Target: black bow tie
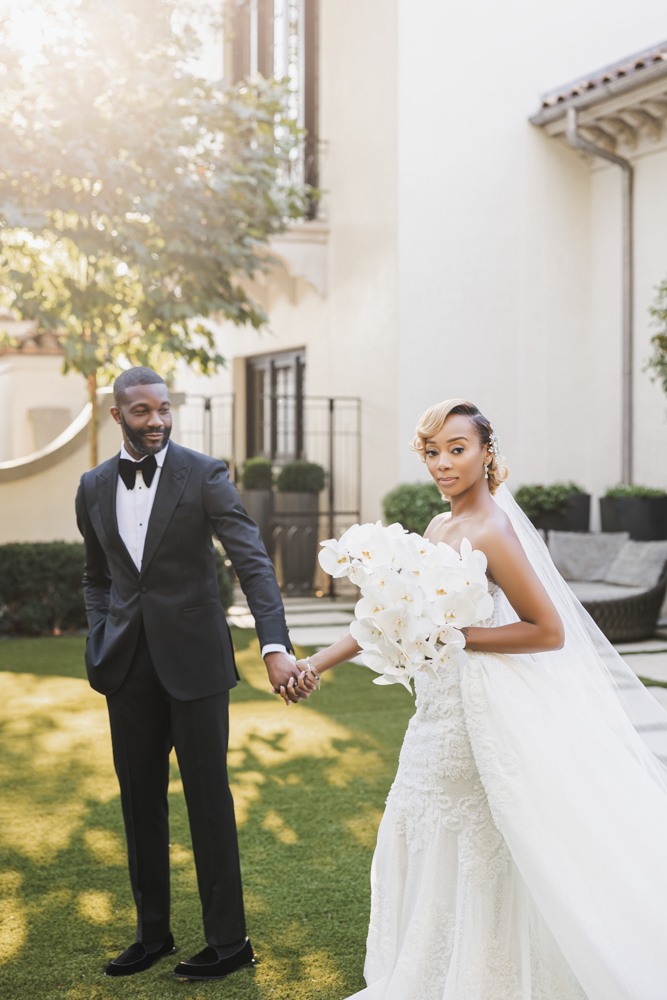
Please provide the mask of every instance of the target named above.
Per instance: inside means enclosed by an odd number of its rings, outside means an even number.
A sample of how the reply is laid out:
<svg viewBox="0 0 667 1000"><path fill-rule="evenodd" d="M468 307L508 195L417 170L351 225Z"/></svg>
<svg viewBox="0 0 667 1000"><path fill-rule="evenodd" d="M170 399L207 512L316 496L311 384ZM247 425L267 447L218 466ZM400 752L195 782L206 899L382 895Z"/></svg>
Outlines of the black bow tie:
<svg viewBox="0 0 667 1000"><path fill-rule="evenodd" d="M136 480L136 474L137 470L141 471L146 486L150 487L157 468L157 462L154 455L144 457L140 462L136 462L121 458L119 461L119 474L125 485L128 490L134 489Z"/></svg>

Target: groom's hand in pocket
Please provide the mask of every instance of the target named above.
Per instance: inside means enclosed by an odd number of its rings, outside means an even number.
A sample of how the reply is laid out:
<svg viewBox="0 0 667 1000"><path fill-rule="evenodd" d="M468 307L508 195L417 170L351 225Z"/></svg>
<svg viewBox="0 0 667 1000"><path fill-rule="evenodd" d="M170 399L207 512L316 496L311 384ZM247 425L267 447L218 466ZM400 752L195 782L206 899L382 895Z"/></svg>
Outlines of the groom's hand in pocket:
<svg viewBox="0 0 667 1000"><path fill-rule="evenodd" d="M281 696L288 706L291 702L297 703L303 697L309 697L300 692L298 687L299 671L294 660L284 653L278 652L266 653L265 662L268 674L272 687L272 692Z"/></svg>

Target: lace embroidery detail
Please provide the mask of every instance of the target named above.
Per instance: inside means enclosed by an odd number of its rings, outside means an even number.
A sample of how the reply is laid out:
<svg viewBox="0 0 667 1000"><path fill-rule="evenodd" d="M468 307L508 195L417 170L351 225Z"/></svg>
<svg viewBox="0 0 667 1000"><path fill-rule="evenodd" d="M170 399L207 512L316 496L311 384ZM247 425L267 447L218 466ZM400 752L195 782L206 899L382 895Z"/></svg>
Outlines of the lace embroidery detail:
<svg viewBox="0 0 667 1000"><path fill-rule="evenodd" d="M436 678L423 674L416 676L416 709L408 727L395 780L388 797L373 864L371 911L365 974L368 985L382 981L386 988L376 996L396 1000L442 1000L444 992L452 1000L519 1000L529 995L532 1000L587 1000L531 901L525 899L525 888L502 835L499 823L507 782L519 767L515 757L488 737L487 706L482 672L492 654L470 654L463 671L450 666ZM494 614L480 625L490 626L498 622L501 593L494 583L489 586L494 599Z"/></svg>

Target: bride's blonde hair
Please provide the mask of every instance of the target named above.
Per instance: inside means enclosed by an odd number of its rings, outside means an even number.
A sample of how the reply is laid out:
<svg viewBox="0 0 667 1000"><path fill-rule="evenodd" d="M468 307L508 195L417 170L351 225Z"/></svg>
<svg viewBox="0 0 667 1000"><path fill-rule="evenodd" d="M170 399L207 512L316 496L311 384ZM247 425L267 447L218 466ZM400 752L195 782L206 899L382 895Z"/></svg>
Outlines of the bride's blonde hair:
<svg viewBox="0 0 667 1000"><path fill-rule="evenodd" d="M411 447L425 462L425 442L440 432L448 416L455 414L468 415L475 426L482 446L491 445L491 460L488 466L488 480L489 490L493 495L508 475L508 470L500 453L494 429L490 422L473 403L464 399L450 399L431 406L420 416L416 430L416 435Z"/></svg>

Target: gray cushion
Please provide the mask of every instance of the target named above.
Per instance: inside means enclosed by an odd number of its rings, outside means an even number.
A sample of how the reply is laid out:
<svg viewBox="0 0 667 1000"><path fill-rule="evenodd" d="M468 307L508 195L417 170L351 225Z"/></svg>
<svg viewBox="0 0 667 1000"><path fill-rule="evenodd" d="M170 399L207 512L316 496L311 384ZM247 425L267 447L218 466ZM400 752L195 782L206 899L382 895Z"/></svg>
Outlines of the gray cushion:
<svg viewBox="0 0 667 1000"><path fill-rule="evenodd" d="M657 583L667 558L667 541L627 541L623 546L605 575L604 579L606 583L630 586L654 587Z"/></svg>
<svg viewBox="0 0 667 1000"><path fill-rule="evenodd" d="M604 580L614 560L629 537L629 532L591 534L571 532L550 531L548 545L551 556L558 570L566 580L583 580L587 581Z"/></svg>
<svg viewBox="0 0 667 1000"><path fill-rule="evenodd" d="M567 583L575 595L581 602L617 600L646 592L647 588L626 586L620 586L603 582L591 581L571 581Z"/></svg>

